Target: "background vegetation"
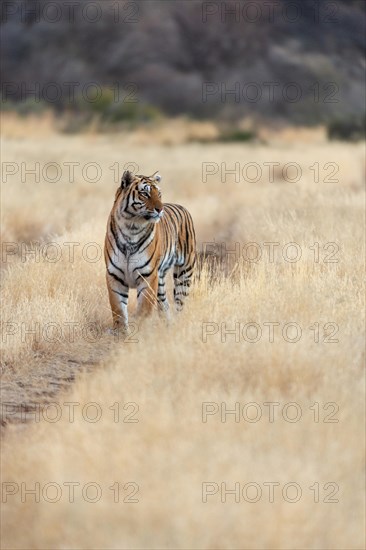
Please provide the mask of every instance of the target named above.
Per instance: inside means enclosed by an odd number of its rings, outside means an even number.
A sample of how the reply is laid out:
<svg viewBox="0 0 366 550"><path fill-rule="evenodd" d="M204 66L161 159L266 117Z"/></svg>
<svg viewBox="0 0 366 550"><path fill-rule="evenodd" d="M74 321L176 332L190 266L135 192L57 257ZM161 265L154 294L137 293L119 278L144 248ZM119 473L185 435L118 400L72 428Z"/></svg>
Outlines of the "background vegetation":
<svg viewBox="0 0 366 550"><path fill-rule="evenodd" d="M59 111L98 110L111 120L127 119L142 113L130 105L116 105L111 110L111 88L115 104L116 89L121 101L146 103L168 115L188 115L192 117L233 120L245 116L310 125L365 115L364 64L365 5L362 0L308 1L277 0L271 8L266 0L257 0L248 7L248 2L205 2L198 0L187 2L97 0L94 4L99 5L101 16L93 9L83 10L88 4L87 0L78 2L72 19L67 8L58 12L47 7L47 0L41 0L36 3L39 12L32 10L33 0L13 0L20 9L2 10L2 82L12 84L2 89L4 107L11 102L35 98L31 91L39 87L35 108L39 108L42 101L50 104ZM83 86L94 82L107 90L101 99L91 103L82 93ZM214 83L218 91L205 96L203 90L206 83ZM73 101L65 83L78 83ZM256 90L245 87L252 82L261 89L256 101ZM234 90L236 85L240 87L239 97L224 91ZM269 100L269 82L274 84L273 98ZM52 84L59 86L63 93L58 94ZM297 90L286 86L295 82Z"/></svg>

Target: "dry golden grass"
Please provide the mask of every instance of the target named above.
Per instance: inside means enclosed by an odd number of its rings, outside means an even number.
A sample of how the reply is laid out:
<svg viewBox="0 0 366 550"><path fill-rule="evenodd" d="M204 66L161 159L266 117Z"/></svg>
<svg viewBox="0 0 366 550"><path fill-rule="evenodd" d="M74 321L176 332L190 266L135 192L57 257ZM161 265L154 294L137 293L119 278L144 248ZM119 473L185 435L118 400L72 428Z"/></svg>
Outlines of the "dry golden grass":
<svg viewBox="0 0 366 550"><path fill-rule="evenodd" d="M364 145L294 143L289 146L198 145L140 145L129 136L40 136L33 138L6 137L2 145L4 162L59 162L100 163L102 175L97 184L83 180L81 169L75 169L75 183L69 183L66 169L58 183L34 182L32 175L22 184L20 172L3 185L3 238L5 242L56 242L63 253L59 262L23 260L20 247L4 264L3 307L3 400L13 404L58 401L61 413L59 422L11 423L4 429L1 482L18 484L19 492L8 496L2 512L3 548L213 548L242 549L364 548L364 377L363 373L364 313L363 300L364 214L363 207ZM239 256L225 274L204 268L184 311L168 325L155 317L138 329L133 342L117 342L105 331L111 325L102 260L92 263L83 259L82 248L91 241L102 247L105 225L116 185L110 165L138 163L140 173L162 172L164 199L186 205L195 219L200 250L205 242L226 243L227 248L254 242L260 245L263 257L256 263ZM202 182L202 162L235 164L258 163L264 172L258 183L236 182L231 175L224 184L219 173ZM202 503L202 482L228 485L258 483L264 493L258 502L235 501L231 494L223 504L218 493ZM202 423L202 402L226 403L228 409L254 402L261 406L262 418L256 423L229 415L224 423L217 413ZM226 323L227 329L250 322L257 322L263 331L260 341L252 343L228 334L225 343L218 333L203 339L204 323ZM57 483L63 492L59 501L51 504L41 493L38 504L31 495L22 503L21 482L29 489L38 484ZM63 329L57 343L47 341L44 335L24 335L24 328L34 328L36 321L43 330L47 323L56 323ZM138 483L137 503L121 502L132 490L122 489L120 503L113 502L113 483ZM303 330L298 342L289 343L280 335L284 324L295 321ZM90 481L99 484L103 496L94 504L82 497L81 487ZM298 162L303 174L297 183L286 182L281 168L288 162ZM303 255L297 263L283 261L282 250L289 242L297 242ZM303 492L298 502L286 502L281 492L285 483L296 482ZM99 422L89 422L80 414L83 405L96 402L103 414ZM289 402L297 403L303 414L296 424L283 420L282 409ZM325 343L323 329L328 322L338 325L337 343ZM90 322L100 328L95 343L86 339L81 330ZM326 263L326 243L338 244L337 263ZM123 403L137 403L136 423L122 422L131 409L123 410ZM338 183L323 182L332 171L323 164L339 163ZM337 405L336 424L323 421L334 408L322 408L329 402ZM337 502L323 502L334 486L323 487L327 483L338 484ZM270 184L264 162L279 162ZM67 482L77 482L75 502L69 503ZM78 242L73 263L69 261L66 242ZM267 482L278 482L274 502L269 502ZM273 343L269 342L267 322L278 322ZM269 261L267 242L278 242L273 263ZM272 423L265 402L279 403ZM67 325L76 322L75 342L70 343ZM320 183L314 183L313 163L320 162ZM68 402L77 402L74 422L70 422ZM320 324L320 342L316 343L310 325ZM313 483L320 483L320 502L314 503ZM313 403L320 403L320 422L314 422ZM120 402L120 419L116 423L111 405ZM319 242L319 262L314 262L314 251L309 247ZM10 336L8 323L13 323L18 331Z"/></svg>

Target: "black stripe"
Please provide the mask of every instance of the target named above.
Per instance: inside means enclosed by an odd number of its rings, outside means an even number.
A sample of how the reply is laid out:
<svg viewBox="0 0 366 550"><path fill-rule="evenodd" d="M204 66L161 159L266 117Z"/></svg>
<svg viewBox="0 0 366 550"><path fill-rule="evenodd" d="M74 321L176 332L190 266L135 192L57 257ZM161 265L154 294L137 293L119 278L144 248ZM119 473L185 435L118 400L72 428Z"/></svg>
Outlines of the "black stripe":
<svg viewBox="0 0 366 550"><path fill-rule="evenodd" d="M130 200L131 193L131 189L130 188L125 198L125 208L122 210L131 216L129 217L132 217L132 214L128 211Z"/></svg>
<svg viewBox="0 0 366 550"><path fill-rule="evenodd" d="M137 292L137 297L138 299L141 293L142 292L148 288L149 287L144 287Z"/></svg>
<svg viewBox="0 0 366 550"><path fill-rule="evenodd" d="M123 255L126 255L126 246L122 243L121 243L117 234L116 233L114 223L114 219L112 216L110 226L111 232L115 240L117 247Z"/></svg>
<svg viewBox="0 0 366 550"><path fill-rule="evenodd" d="M150 272L144 273L140 273L139 277L146 278L146 277L150 277L151 275L155 270L153 268Z"/></svg>
<svg viewBox="0 0 366 550"><path fill-rule="evenodd" d="M167 272L172 266L174 261L174 257L171 257L169 262L167 266L164 269L162 273L162 278L164 278ZM160 265L159 268L161 267Z"/></svg>
<svg viewBox="0 0 366 550"><path fill-rule="evenodd" d="M118 295L123 297L124 298L128 299L128 294L118 292L118 291L112 289L112 292L116 293Z"/></svg>
<svg viewBox="0 0 366 550"><path fill-rule="evenodd" d="M194 266L188 266L186 269L179 273L179 276L178 274L174 274L174 279L179 278L183 276L190 271L192 271L193 267Z"/></svg>
<svg viewBox="0 0 366 550"><path fill-rule="evenodd" d="M116 253L114 245L111 240L107 231L107 237L110 245L113 250L113 251L116 255Z"/></svg>
<svg viewBox="0 0 366 550"><path fill-rule="evenodd" d="M109 254L109 252L107 249L107 255L110 262L115 269L121 272L123 276L125 275L124 271L118 267L116 265L111 258ZM127 286L126 284L125 286Z"/></svg>
<svg viewBox="0 0 366 550"><path fill-rule="evenodd" d="M151 235L151 234L154 230L154 226L152 226L150 232L149 231L147 235L144 235L140 241L137 242L135 246L138 248L137 252L142 253L147 247L150 243L145 247L146 248L140 249L140 248L146 241Z"/></svg>
<svg viewBox="0 0 366 550"><path fill-rule="evenodd" d="M168 205L172 208L170 208L170 213L172 217L175 221L177 225L175 228L178 232L179 234L179 219L177 214L174 208L174 205ZM174 223L173 224L174 226Z"/></svg>
<svg viewBox="0 0 366 550"><path fill-rule="evenodd" d="M186 281L179 281L175 283L175 288L181 287L185 288L189 288L190 287L192 282L191 279L187 279Z"/></svg>
<svg viewBox="0 0 366 550"><path fill-rule="evenodd" d="M111 276L117 281L124 286L127 287L126 283L116 275L108 270L107 270L109 275Z"/></svg>
<svg viewBox="0 0 366 550"><path fill-rule="evenodd" d="M179 296L181 295L186 297L190 294L189 293L183 290L184 291L176 291L174 294L175 298L177 296Z"/></svg>
<svg viewBox="0 0 366 550"><path fill-rule="evenodd" d="M157 245L155 243L155 247L153 252L149 259L146 261L144 265L134 268L133 272L137 270L140 270L147 266L151 261L155 253Z"/></svg>

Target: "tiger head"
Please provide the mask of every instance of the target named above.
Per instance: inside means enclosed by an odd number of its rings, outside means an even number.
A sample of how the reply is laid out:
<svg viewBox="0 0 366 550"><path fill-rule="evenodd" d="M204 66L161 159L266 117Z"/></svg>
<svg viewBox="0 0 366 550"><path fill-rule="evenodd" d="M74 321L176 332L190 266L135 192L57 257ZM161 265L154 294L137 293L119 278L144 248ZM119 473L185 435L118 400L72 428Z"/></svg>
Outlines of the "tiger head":
<svg viewBox="0 0 366 550"><path fill-rule="evenodd" d="M164 210L161 198L161 191L157 184L161 179L160 175L156 173L152 176L134 175L129 171L125 171L122 177L121 184L116 194L115 204L121 216L132 222L143 222L158 223L164 214Z"/></svg>

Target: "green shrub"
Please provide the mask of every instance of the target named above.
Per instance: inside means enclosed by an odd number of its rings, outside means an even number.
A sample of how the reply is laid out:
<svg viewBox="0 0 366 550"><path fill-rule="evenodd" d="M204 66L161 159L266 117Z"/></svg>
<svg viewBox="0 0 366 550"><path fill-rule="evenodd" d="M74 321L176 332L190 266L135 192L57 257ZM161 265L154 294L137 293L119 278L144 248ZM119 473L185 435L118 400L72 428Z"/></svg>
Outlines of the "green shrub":
<svg viewBox="0 0 366 550"><path fill-rule="evenodd" d="M26 116L30 114L39 114L46 110L49 106L43 101L38 101L38 102L31 98L27 98L26 100L22 101L12 101L1 99L1 111L10 111L15 112L22 116Z"/></svg>
<svg viewBox="0 0 366 550"><path fill-rule="evenodd" d="M355 117L344 119L335 119L329 122L327 126L327 132L329 140L336 140L356 142L365 139L366 123L366 116L362 117Z"/></svg>
<svg viewBox="0 0 366 550"><path fill-rule="evenodd" d="M104 88L100 97L93 102L89 102L80 97L76 101L74 109L84 114L97 115L102 123L116 124L122 122L136 123L153 121L161 117L161 112L157 108L139 101L124 101L123 99L116 101L113 91L106 88Z"/></svg>
<svg viewBox="0 0 366 550"><path fill-rule="evenodd" d="M247 130L241 130L237 129L230 132L226 132L221 135L219 139L219 141L224 142L248 142L254 140L256 137L255 133L251 131Z"/></svg>

